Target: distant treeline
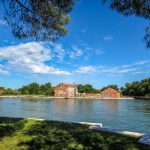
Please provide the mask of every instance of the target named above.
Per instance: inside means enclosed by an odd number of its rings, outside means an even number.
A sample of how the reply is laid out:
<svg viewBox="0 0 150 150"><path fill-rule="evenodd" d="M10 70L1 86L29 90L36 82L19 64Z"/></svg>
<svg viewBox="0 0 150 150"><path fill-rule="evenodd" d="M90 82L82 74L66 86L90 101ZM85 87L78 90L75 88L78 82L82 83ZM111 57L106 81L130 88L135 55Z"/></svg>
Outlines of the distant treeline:
<svg viewBox="0 0 150 150"><path fill-rule="evenodd" d="M35 82L32 83L25 86L20 87L22 88L16 89L14 90L10 88L6 89L5 90L3 94L4 95L40 95L53 96L54 94L54 89L51 84L50 82L46 83L41 85Z"/></svg>
<svg viewBox="0 0 150 150"><path fill-rule="evenodd" d="M119 88L118 85L114 84L109 85L100 89L97 89L92 86L93 85L87 84L81 84L77 85L79 94L80 93L99 93L109 87L110 87L117 90L121 92L122 95L127 96L141 96L150 97L150 78L147 78L143 80L130 83L126 83L124 87ZM5 95L40 95L53 96L54 94L54 86L53 88L50 82L41 85L35 82L34 82L32 83L31 83L18 89L13 89L9 88L4 90L6 91L2 94Z"/></svg>
<svg viewBox="0 0 150 150"><path fill-rule="evenodd" d="M49 82L41 85L35 82L34 82L32 83L31 83L27 85L20 87L22 88L17 89L13 89L9 88L5 89L3 95L40 95L53 96L54 94L54 86L53 88L50 82ZM114 84L101 88L103 89L97 89L92 86L93 85L87 84L79 84L78 86L77 84L78 90L78 92L81 93L99 93L103 90L109 87L111 87L117 90L119 90L118 86L116 85L112 85Z"/></svg>
<svg viewBox="0 0 150 150"><path fill-rule="evenodd" d="M143 79L143 80L130 83L126 83L125 86L126 87L123 87L120 89L123 95L130 96L141 96L150 97L150 78L147 78Z"/></svg>
<svg viewBox="0 0 150 150"><path fill-rule="evenodd" d="M109 85L100 89L97 89L93 87L93 86L89 84L85 84L85 85L80 84L77 86L78 88L79 93L99 93L109 87L113 88L114 89L119 90L118 85L114 84Z"/></svg>

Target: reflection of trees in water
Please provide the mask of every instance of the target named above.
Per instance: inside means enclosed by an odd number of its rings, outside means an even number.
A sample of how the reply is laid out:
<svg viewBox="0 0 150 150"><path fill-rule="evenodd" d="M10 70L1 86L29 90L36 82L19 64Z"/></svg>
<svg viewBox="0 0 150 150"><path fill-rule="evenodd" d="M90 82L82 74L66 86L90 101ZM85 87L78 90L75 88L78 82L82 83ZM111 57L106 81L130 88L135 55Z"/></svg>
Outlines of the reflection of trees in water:
<svg viewBox="0 0 150 150"><path fill-rule="evenodd" d="M102 103L105 108L105 110L107 114L108 116L109 114L109 118L111 116L115 117L116 115L116 118L119 110L119 100L103 100Z"/></svg>
<svg viewBox="0 0 150 150"><path fill-rule="evenodd" d="M68 112L74 112L75 100L67 99L57 99L55 100L54 101L55 107L55 111L58 113L63 113L67 111Z"/></svg>
<svg viewBox="0 0 150 150"><path fill-rule="evenodd" d="M86 121L86 118L91 118L91 112L93 109L93 104L92 100L82 100L70 99L64 100L66 99L59 99L55 100L55 109L56 113L57 113L62 116L64 117L67 116L73 116L78 118L71 118L73 119L80 120L82 118L84 118Z"/></svg>
<svg viewBox="0 0 150 150"><path fill-rule="evenodd" d="M78 106L79 110L88 111L89 111L89 112L93 110L93 100L78 100Z"/></svg>

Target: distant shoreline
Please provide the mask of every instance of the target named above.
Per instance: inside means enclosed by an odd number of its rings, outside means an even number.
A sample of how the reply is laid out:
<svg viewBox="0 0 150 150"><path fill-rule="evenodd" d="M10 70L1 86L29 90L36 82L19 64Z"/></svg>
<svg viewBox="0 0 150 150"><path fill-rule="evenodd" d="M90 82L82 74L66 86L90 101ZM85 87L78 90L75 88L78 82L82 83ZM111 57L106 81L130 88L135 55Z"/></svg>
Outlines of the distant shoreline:
<svg viewBox="0 0 150 150"><path fill-rule="evenodd" d="M135 99L139 99L150 100L150 97L137 96L134 96Z"/></svg>
<svg viewBox="0 0 150 150"><path fill-rule="evenodd" d="M61 97L47 96L40 96L34 95L36 96L32 95L1 95L0 98L20 98L35 99L66 99L65 97ZM129 99L136 99L132 97L127 97L113 98L107 98L93 97L67 97L67 99L96 99L102 100L113 99L111 100L115 99L113 100L117 99L118 100L127 99L131 100Z"/></svg>

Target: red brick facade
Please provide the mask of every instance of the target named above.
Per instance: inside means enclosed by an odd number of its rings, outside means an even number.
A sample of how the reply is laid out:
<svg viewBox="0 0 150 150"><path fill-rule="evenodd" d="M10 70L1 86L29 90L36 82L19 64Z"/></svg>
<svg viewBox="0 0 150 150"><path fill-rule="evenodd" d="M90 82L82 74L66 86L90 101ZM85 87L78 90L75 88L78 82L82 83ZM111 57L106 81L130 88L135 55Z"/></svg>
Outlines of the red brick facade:
<svg viewBox="0 0 150 150"><path fill-rule="evenodd" d="M118 98L120 98L120 92L114 89L109 87L110 88L108 88L101 92L101 98L109 98L107 99L111 98L115 98L113 99Z"/></svg>
<svg viewBox="0 0 150 150"><path fill-rule="evenodd" d="M57 97L76 97L77 92L78 94L77 86L73 84L68 84L62 83L58 85L54 88L54 96Z"/></svg>
<svg viewBox="0 0 150 150"><path fill-rule="evenodd" d="M86 92L85 97L94 98L99 98L100 96L100 94L94 93L87 93Z"/></svg>
<svg viewBox="0 0 150 150"><path fill-rule="evenodd" d="M4 88L2 87L0 87L0 94L4 93Z"/></svg>

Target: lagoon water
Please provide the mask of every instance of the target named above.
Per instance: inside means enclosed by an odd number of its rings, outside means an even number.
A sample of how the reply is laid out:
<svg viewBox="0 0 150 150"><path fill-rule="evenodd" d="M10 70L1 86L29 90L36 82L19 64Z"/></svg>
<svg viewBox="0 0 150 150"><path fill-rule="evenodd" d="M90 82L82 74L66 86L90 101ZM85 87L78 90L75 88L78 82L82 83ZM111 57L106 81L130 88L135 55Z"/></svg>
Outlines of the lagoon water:
<svg viewBox="0 0 150 150"><path fill-rule="evenodd" d="M150 133L150 101L146 100L87 100L82 99L80 100L70 99L64 100L66 99L53 99L43 100L45 99L32 100L20 98L1 98L0 101L0 116L7 117L29 117L46 119L50 120L54 120L82 122L93 122L102 123L103 127L115 129L120 129L132 131L136 131L141 132Z"/></svg>

